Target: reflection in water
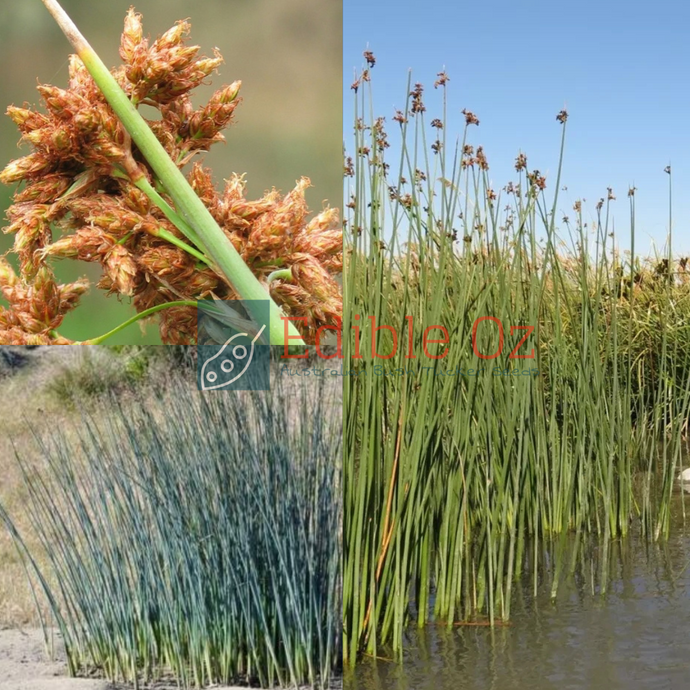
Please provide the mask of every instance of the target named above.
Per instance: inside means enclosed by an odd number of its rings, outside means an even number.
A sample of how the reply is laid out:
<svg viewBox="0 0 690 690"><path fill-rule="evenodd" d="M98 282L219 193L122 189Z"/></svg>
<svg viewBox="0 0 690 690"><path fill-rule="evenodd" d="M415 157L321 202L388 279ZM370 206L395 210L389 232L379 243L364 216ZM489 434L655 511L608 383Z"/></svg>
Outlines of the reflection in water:
<svg viewBox="0 0 690 690"><path fill-rule="evenodd" d="M346 690L444 690L577 689L634 690L640 688L690 688L690 533L682 534L678 523L668 543L648 545L636 537L612 544L604 564L602 549L590 548L571 576L562 580L555 602L551 602L548 577L538 583L535 598L532 577L526 576L523 588L514 593L510 626L492 629L484 627L430 628L420 631L412 627L407 631L403 664L365 658L345 684ZM682 522L682 493L679 489L674 522ZM609 573L606 591L602 592L601 567ZM690 514L690 503L685 497L685 509Z"/></svg>

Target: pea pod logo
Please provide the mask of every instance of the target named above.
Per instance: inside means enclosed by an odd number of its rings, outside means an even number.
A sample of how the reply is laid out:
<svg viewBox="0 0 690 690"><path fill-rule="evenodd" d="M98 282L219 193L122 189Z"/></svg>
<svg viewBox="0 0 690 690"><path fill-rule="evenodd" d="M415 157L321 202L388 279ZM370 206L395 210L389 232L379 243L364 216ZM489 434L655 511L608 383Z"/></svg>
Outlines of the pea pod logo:
<svg viewBox="0 0 690 690"><path fill-rule="evenodd" d="M198 303L198 386L201 391L236 390L266 390L270 388L270 356L269 321L270 305L268 301L237 301L204 300Z"/></svg>

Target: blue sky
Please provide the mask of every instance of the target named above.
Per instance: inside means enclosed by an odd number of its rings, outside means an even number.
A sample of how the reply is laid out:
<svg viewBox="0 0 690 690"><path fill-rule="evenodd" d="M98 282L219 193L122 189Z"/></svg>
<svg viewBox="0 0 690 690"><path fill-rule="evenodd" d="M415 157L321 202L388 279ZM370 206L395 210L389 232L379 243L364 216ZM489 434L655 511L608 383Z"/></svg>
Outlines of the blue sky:
<svg viewBox="0 0 690 690"><path fill-rule="evenodd" d="M690 255L690 50L687 46L690 6L680 2L604 1L558 2L497 0L491 3L438 1L428 5L408 0L345 0L344 5L344 122L346 147L351 139L353 70L363 67L362 51L369 47L378 59L372 73L376 115L385 115L389 124L395 108L404 108L408 71L426 86L427 122L441 115L439 94L432 89L437 72L444 68L448 74L449 133L460 134L465 121L460 112L465 107L478 114L480 126L471 130L472 143L484 145L495 190L516 177L512 163L520 150L527 154L530 168L549 173L546 182L554 183L562 131L554 116L564 107L569 113L562 184L569 188L559 196L559 210L573 217L572 202L583 197L586 216L594 218L596 202L611 186L617 199L611 206L622 249L628 247L629 220L628 187L636 186L636 252L646 254L663 250L668 232L668 177L663 168L672 165L674 255Z"/></svg>

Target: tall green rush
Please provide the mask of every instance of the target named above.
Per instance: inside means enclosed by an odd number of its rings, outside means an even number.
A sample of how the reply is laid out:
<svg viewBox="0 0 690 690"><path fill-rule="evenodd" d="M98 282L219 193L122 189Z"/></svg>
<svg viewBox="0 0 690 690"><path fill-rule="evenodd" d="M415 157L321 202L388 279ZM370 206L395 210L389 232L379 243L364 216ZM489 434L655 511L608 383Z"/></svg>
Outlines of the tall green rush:
<svg viewBox="0 0 690 690"><path fill-rule="evenodd" d="M353 155L345 161L350 212L346 225L344 347L349 374L344 381L344 552L343 575L344 662L351 667L362 654L378 655L382 645L401 655L405 625L454 625L476 620L492 625L509 620L512 590L527 572L536 586L545 575L555 598L561 581L580 560L582 544L594 541L604 547L634 529L651 539L663 538L670 530L670 508L681 455L682 436L690 418L690 352L684 345L690 337L690 280L674 279L672 260L664 271L650 259L619 255L610 214L613 191L597 205L595 222L588 225L578 200L573 219L556 217L561 168L564 164L566 112L557 115L562 131L558 171L552 184L519 153L515 163L517 178L500 191L491 187L485 151L470 143L469 132L479 119L465 109L465 130L453 144L445 104L447 75L440 73L436 84L443 92L442 116L426 124L422 85L408 84L407 107L392 118L399 127L399 159L387 160L389 142L383 119L374 117L370 69L356 81ZM446 328L447 342L424 345L425 338L442 339L439 331L425 332L432 325ZM605 556L600 563L600 591L606 591L608 566ZM631 188L631 241L634 250L634 192Z"/></svg>

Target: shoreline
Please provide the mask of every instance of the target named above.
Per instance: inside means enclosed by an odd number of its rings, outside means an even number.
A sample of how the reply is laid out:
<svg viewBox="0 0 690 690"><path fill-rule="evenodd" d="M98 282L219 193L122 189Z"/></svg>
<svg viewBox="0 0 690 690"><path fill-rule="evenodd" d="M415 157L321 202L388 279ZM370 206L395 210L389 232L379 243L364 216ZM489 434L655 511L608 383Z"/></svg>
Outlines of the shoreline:
<svg viewBox="0 0 690 690"><path fill-rule="evenodd" d="M54 648L53 659L46 649L43 631L39 628L0 628L0 686L0 690L128 690L134 686L124 684L112 683L104 679L88 678L72 678L67 675L67 666L59 632L52 631ZM158 682L151 686L142 685L141 688L155 688L155 690L180 690L172 680L170 684ZM247 686L213 686L215 690L247 690ZM336 679L330 684L333 689L342 688L342 679Z"/></svg>

